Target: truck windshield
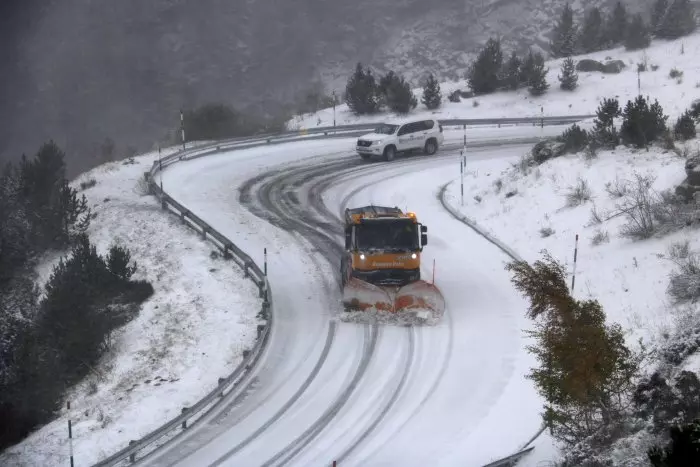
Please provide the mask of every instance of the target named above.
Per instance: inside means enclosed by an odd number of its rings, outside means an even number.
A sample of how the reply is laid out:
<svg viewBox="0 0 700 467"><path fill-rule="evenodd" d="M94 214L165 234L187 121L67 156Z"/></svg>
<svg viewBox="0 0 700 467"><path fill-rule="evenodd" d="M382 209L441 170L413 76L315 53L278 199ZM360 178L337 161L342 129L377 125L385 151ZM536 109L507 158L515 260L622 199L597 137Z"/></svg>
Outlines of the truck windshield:
<svg viewBox="0 0 700 467"><path fill-rule="evenodd" d="M415 251L419 249L417 224L409 220L375 220L371 221L366 221L361 224L356 226L356 245L358 249L365 250L406 251Z"/></svg>
<svg viewBox="0 0 700 467"><path fill-rule="evenodd" d="M384 134L389 135L394 134L398 127L397 125L383 124L374 129L374 133L380 134Z"/></svg>

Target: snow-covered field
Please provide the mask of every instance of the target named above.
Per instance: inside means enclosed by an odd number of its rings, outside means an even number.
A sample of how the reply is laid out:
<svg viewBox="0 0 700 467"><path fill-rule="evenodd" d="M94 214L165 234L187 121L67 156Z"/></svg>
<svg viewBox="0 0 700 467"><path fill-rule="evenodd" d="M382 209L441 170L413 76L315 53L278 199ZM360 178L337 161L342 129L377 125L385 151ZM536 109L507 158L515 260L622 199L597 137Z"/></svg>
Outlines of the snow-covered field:
<svg viewBox="0 0 700 467"><path fill-rule="evenodd" d="M561 115L583 115L594 114L602 98L618 97L622 106L637 95L637 63L647 61L649 70L640 74L642 94L657 98L672 121L688 107L691 101L699 96L700 63L695 59L700 53L700 32L686 37L671 41L655 40L646 51L625 51L623 47L574 57L575 61L585 57L600 61L610 59L623 61L627 66L618 74L605 74L598 72L579 72L579 86L573 93L559 89L559 76L562 59L548 61L546 65L550 70L547 76L550 87L547 93L540 97L531 97L526 89L510 92L503 92L466 99L458 103L448 102L447 95L455 89L468 90L468 85L465 81L441 83L443 102L440 109L429 111L420 101L421 88L413 90L419 101L418 107L409 115L443 118L535 117ZM333 126L333 108L328 108L315 113L295 118L288 122L289 129L312 128L318 126ZM352 114L345 103L336 107L336 123L340 125L383 121L394 116L388 113L359 117ZM668 75L674 68L684 74L679 78L672 78Z"/></svg>
<svg viewBox="0 0 700 467"><path fill-rule="evenodd" d="M97 184L84 190L95 216L88 233L100 253L105 253L114 240L128 247L138 268L134 278L149 280L156 290L134 320L115 332L112 338L112 348L92 374L84 382L70 389L66 397L70 410L64 408L54 421L39 429L22 442L6 450L0 457L0 464L7 466L35 466L68 465L69 450L67 420L72 419L75 461L77 465L89 465L128 445L130 440L137 439L181 413L182 407L191 405L216 386L218 378L228 375L241 362L243 350L251 348L256 336L257 314L262 306L255 287L232 262L211 253L216 249L179 222L178 218L162 210L157 200L148 194L142 178L158 155L151 153L133 159L133 163L118 162L106 164L80 176L72 184L79 189L81 183L94 179ZM37 284L44 284L61 252L48 255L37 271Z"/></svg>

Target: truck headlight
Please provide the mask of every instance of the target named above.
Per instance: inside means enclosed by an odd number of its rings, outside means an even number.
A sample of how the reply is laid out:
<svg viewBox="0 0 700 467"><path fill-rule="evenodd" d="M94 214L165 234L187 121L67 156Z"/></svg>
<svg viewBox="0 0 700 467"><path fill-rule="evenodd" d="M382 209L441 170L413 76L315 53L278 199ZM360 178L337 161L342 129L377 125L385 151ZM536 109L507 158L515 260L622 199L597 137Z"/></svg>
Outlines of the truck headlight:
<svg viewBox="0 0 700 467"><path fill-rule="evenodd" d="M417 258L417 254L415 253L414 252L411 256L412 259L416 259Z"/></svg>
<svg viewBox="0 0 700 467"><path fill-rule="evenodd" d="M365 260L366 258L364 254L360 254L360 260Z"/></svg>

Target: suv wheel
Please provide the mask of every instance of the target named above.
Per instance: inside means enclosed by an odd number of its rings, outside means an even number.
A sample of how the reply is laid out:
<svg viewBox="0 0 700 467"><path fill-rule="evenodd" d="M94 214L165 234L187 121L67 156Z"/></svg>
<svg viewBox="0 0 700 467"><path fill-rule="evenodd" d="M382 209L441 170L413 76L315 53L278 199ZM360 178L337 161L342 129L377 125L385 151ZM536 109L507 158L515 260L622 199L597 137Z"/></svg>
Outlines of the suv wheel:
<svg viewBox="0 0 700 467"><path fill-rule="evenodd" d="M385 147L384 154L384 158L386 161L390 161L394 160L396 153L396 148L392 145Z"/></svg>
<svg viewBox="0 0 700 467"><path fill-rule="evenodd" d="M436 153L437 149L437 142L432 138L427 140L425 144L424 149L425 154L430 155L432 155Z"/></svg>

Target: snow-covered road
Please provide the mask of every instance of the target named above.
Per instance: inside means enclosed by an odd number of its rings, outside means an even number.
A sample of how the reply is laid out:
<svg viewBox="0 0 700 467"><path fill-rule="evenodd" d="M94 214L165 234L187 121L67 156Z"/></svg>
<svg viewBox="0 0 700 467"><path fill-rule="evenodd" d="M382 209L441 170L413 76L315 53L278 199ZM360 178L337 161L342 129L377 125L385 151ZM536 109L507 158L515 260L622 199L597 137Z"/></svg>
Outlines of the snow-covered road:
<svg viewBox="0 0 700 467"><path fill-rule="evenodd" d="M353 139L296 143L238 151L177 164L162 175L166 191L236 243L261 264L266 247L276 320L268 349L247 393L229 400L171 444L145 459L148 465L327 465L336 460L342 465L481 465L517 450L539 427L540 401L523 377L532 362L524 350L524 303L511 286L503 265L507 259L499 250L445 212L436 196L440 185L460 175L458 154L445 151L431 158L417 156L388 163L362 163L351 151ZM447 314L439 326L410 328L342 323L333 318L339 312L337 276L341 239L340 213L344 207L371 202L410 208L429 226L430 242L423 254L426 278L431 275L433 258L436 263L436 282L447 299ZM474 169L482 158L517 158L530 147L514 146L468 152L468 165Z"/></svg>

